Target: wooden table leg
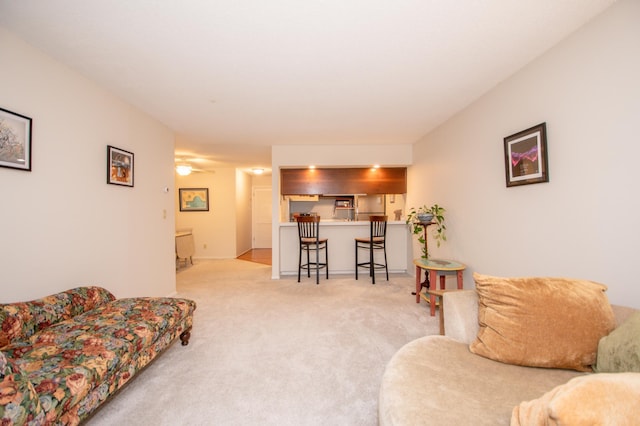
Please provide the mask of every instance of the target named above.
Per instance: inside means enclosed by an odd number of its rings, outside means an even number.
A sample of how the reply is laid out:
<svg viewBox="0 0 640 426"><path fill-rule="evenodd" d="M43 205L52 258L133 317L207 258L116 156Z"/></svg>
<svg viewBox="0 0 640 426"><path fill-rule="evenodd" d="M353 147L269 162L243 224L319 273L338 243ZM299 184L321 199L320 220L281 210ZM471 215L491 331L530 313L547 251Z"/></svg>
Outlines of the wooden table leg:
<svg viewBox="0 0 640 426"><path fill-rule="evenodd" d="M449 290L428 289L427 293L429 296L430 303L433 308L431 311L431 316L435 316L435 305L439 303L439 322L440 334L444 336L444 320L443 313L444 315L443 297L444 293Z"/></svg>
<svg viewBox="0 0 640 426"><path fill-rule="evenodd" d="M439 331L440 335L444 335L444 309L443 298L441 295L439 302L440 302L439 311Z"/></svg>
<svg viewBox="0 0 640 426"><path fill-rule="evenodd" d="M463 271L461 270L459 271L457 271L457 288L459 289L463 289Z"/></svg>
<svg viewBox="0 0 640 426"><path fill-rule="evenodd" d="M436 295L430 294L430 314L431 316L435 316ZM432 289L436 290L437 282L437 271L435 270L429 270L430 278L430 282L435 287Z"/></svg>
<svg viewBox="0 0 640 426"><path fill-rule="evenodd" d="M444 290L446 285L445 283L446 277L444 274L440 276L440 289L443 290Z"/></svg>
<svg viewBox="0 0 640 426"><path fill-rule="evenodd" d="M420 299L421 283L421 268L418 266L416 266L416 294L416 303L420 303Z"/></svg>

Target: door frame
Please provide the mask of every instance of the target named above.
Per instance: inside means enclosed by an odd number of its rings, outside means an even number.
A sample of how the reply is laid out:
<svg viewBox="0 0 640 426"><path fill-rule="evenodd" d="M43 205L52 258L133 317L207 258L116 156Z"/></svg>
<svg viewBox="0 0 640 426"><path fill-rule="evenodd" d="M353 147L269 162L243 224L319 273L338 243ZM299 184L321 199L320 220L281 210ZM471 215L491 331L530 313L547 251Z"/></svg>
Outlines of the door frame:
<svg viewBox="0 0 640 426"><path fill-rule="evenodd" d="M272 248L273 244L272 239L272 225L273 221L272 212L272 186L254 186L252 189L252 242L251 244L252 248ZM258 226L258 207L256 201L257 196L256 193L260 191L263 192L269 191L269 200L268 213L271 219L267 227ZM255 247L259 237L264 239L262 241L269 241L269 247ZM258 233L263 227L265 234L259 236Z"/></svg>

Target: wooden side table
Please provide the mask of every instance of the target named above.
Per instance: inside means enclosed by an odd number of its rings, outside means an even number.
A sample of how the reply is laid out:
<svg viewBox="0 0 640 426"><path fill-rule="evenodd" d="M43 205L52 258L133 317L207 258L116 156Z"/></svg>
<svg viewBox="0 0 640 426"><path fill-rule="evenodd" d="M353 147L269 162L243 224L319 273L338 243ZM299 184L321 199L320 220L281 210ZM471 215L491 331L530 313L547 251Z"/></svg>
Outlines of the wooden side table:
<svg viewBox="0 0 640 426"><path fill-rule="evenodd" d="M440 335L444 335L444 311L443 300L442 296L449 291L456 291L454 290L448 290L428 289L426 292L428 296L428 300L430 304L431 316L435 315L435 310L436 302L439 306L439 329Z"/></svg>
<svg viewBox="0 0 640 426"><path fill-rule="evenodd" d="M457 279L457 289L463 289L463 272L467 267L463 264L455 261L442 259L429 259L419 258L412 261L416 267L416 303L420 303L420 293L423 286L421 279L421 272L423 269L428 272L430 278L428 282L433 284L433 290L437 290L436 277L440 274L440 290L445 290L445 279L447 274L456 273ZM435 308L436 294L430 294L430 310L431 316L435 316ZM428 292L431 288L427 287Z"/></svg>

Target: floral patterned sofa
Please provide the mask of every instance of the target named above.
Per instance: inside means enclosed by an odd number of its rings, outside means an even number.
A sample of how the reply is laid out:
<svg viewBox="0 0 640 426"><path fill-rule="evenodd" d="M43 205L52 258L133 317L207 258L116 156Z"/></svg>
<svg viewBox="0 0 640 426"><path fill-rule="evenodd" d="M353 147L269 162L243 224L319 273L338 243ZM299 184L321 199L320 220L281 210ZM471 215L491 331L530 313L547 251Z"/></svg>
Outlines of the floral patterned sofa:
<svg viewBox="0 0 640 426"><path fill-rule="evenodd" d="M175 298L139 298L117 299L108 291L99 287L80 287L33 301L0 305L0 425L76 425L87 418L103 403L120 389L138 372L179 337L184 345L188 345L195 303L191 300Z"/></svg>

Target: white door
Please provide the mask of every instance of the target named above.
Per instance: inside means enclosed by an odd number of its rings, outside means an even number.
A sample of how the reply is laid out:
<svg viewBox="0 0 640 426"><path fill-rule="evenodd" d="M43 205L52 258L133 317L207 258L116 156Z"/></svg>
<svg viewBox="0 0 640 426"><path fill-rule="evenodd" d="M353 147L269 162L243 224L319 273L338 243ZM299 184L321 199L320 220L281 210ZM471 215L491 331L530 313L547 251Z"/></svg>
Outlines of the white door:
<svg viewBox="0 0 640 426"><path fill-rule="evenodd" d="M253 248L271 248L272 246L271 236L272 214L272 189L269 187L255 187L253 190L253 204L252 208L253 214L253 222L252 226L253 232Z"/></svg>

